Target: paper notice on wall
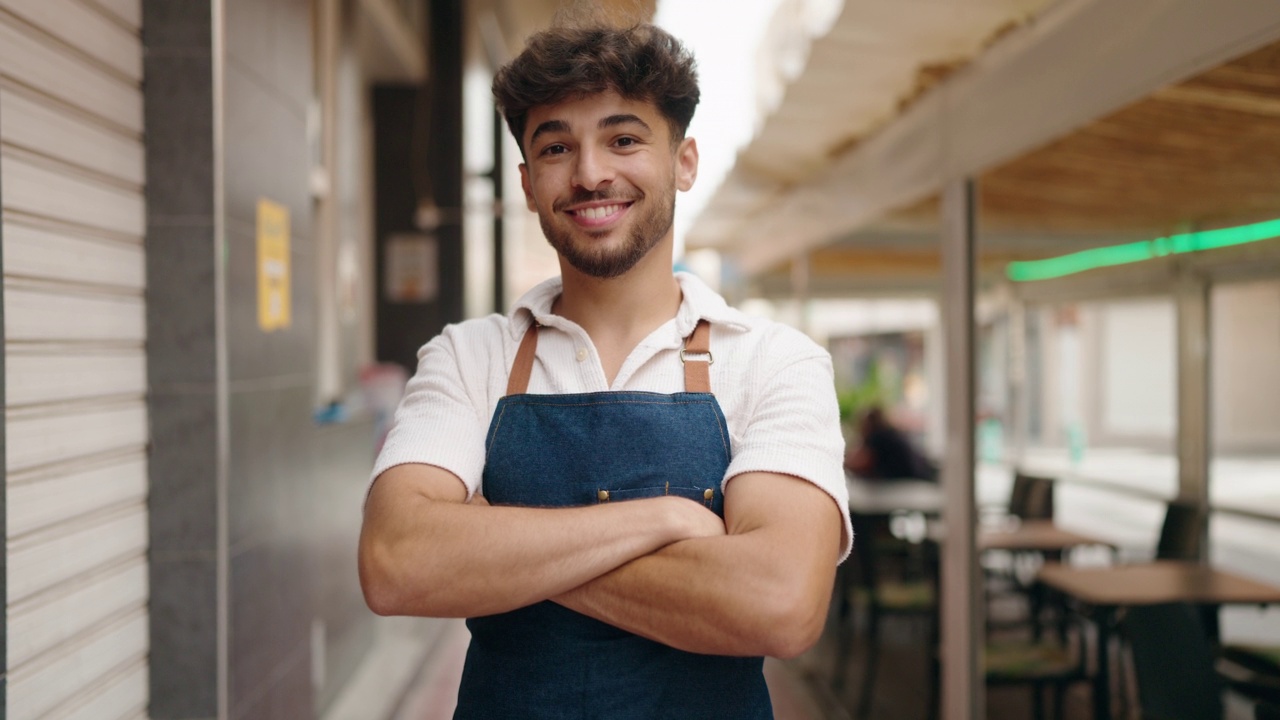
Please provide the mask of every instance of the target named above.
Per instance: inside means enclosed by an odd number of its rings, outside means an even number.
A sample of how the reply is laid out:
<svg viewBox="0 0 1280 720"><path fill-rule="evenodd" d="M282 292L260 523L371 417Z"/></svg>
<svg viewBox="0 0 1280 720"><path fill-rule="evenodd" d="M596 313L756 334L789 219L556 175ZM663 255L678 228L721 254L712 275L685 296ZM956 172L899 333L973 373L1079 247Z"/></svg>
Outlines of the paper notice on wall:
<svg viewBox="0 0 1280 720"><path fill-rule="evenodd" d="M257 208L258 303L260 328L267 332L287 328L291 325L290 250L290 215L286 207L266 199L260 199Z"/></svg>
<svg viewBox="0 0 1280 720"><path fill-rule="evenodd" d="M385 270L385 295L388 302L413 303L431 302L438 296L438 246L434 237L418 234L398 234L390 237L386 245Z"/></svg>

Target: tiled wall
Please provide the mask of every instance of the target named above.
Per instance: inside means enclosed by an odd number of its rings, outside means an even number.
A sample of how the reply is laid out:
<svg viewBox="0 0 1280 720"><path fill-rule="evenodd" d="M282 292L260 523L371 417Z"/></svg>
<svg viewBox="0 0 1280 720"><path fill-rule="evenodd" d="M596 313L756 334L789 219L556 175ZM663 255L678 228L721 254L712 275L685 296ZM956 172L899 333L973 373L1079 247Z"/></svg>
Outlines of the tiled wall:
<svg viewBox="0 0 1280 720"><path fill-rule="evenodd" d="M310 437L315 360L315 262L312 239L306 111L313 90L309 0L225 0L225 181L227 243L225 308L228 361L229 462L228 483L229 547L229 686L231 718L311 718L311 620L315 613L311 589L311 527L318 498L311 486ZM289 328L265 333L258 324L256 213L260 197L286 206L291 220L290 259L293 304Z"/></svg>
<svg viewBox="0 0 1280 720"><path fill-rule="evenodd" d="M313 91L310 0L223 0L223 151L217 158L212 3L187 0L145 0L144 33L147 47L149 367L154 442L151 464L152 646L152 719L215 718L218 707L219 582L225 587L228 714L233 719L314 717L362 657L371 642L373 618L361 601L353 561L360 500L371 461L373 430L367 422L318 429L311 420L315 389L315 276L308 177L307 108ZM266 198L289 210L292 317L289 328L265 332L258 326L256 215L258 200ZM225 211L216 217L214 163L222 160ZM218 371L218 313L223 317L225 367ZM217 534L219 512L226 513L225 546ZM224 227L225 244L215 236Z"/></svg>

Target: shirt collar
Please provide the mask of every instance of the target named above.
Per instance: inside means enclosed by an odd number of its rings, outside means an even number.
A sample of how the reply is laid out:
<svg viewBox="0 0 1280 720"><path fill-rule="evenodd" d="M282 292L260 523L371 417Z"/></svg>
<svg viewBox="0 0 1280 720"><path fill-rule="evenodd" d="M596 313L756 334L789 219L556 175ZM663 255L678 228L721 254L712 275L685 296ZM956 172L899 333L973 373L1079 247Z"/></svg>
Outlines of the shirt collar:
<svg viewBox="0 0 1280 720"><path fill-rule="evenodd" d="M745 331L750 328L746 316L736 309L729 307L722 297L693 274L681 271L674 274L682 290L682 301L675 319L675 329L679 338L687 337L693 330L699 320L704 319L714 325L719 325L740 331ZM510 333L514 339L519 340L533 322L545 323L544 318L551 315L551 308L556 298L561 294L563 285L561 277L556 276L539 284L524 294L515 304L508 320Z"/></svg>

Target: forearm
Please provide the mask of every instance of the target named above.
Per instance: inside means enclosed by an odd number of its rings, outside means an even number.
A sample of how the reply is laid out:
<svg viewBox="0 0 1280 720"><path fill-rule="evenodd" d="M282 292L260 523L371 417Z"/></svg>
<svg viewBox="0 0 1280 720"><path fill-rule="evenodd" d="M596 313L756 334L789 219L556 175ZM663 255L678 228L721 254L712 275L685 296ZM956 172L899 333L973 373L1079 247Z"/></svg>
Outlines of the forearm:
<svg viewBox="0 0 1280 720"><path fill-rule="evenodd" d="M578 508L551 509L477 506L412 492L401 487L389 498L371 496L360 544L360 577L370 607L382 614L465 617L499 613L531 604L564 592L683 537L689 537L678 503L692 504L674 497Z"/></svg>
<svg viewBox="0 0 1280 720"><path fill-rule="evenodd" d="M565 606L628 631L693 653L793 657L811 646L821 633L830 599L837 557L842 547L841 516L828 495L806 482L765 472L741 475L730 482L726 497L727 536L684 540L637 559L554 599Z"/></svg>
<svg viewBox="0 0 1280 720"><path fill-rule="evenodd" d="M834 558L823 555L830 571L804 559L778 557L780 543L770 542L766 534L750 534L680 541L629 563L553 599L560 604L625 630L686 651L720 655L793 657L813 645L823 628L834 576Z"/></svg>

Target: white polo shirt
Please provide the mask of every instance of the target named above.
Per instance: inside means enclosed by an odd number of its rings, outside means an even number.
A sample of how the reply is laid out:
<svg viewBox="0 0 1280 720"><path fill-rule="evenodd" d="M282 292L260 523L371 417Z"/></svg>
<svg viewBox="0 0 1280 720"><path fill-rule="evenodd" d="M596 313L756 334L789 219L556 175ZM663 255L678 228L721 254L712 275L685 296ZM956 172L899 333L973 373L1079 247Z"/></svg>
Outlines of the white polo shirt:
<svg viewBox="0 0 1280 720"><path fill-rule="evenodd" d="M522 296L509 316L493 315L452 325L418 351L419 367L409 384L372 473L373 480L390 467L410 463L430 464L450 471L464 482L470 495L480 490L485 454L485 439L495 406L506 391L509 372L522 337L535 318L541 325L528 393L563 394L611 391L642 391L670 394L684 391L684 370L678 353L700 318L710 321L711 388L726 418L733 454L722 485L737 474L761 471L788 474L811 482L832 496L842 513L846 540L840 560L848 556L852 539L843 462L844 449L829 354L805 335L786 325L746 315L728 306L719 295L690 273L675 274L684 295L676 316L649 335L627 357L610 387L591 339L579 325L550 312L563 287L559 277L544 282Z"/></svg>

